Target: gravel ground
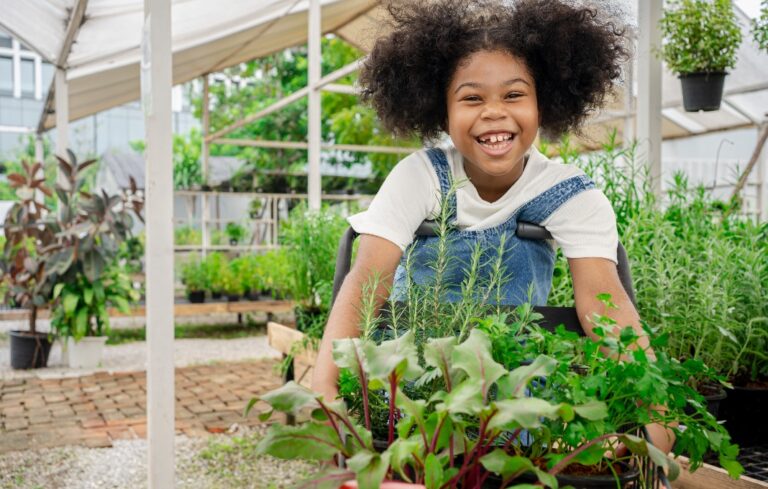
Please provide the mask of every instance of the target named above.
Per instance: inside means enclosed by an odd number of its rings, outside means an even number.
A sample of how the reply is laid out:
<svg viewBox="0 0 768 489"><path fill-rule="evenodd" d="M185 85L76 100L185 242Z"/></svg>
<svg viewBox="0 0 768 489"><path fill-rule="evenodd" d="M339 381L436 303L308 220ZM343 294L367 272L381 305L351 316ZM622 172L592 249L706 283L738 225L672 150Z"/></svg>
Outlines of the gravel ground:
<svg viewBox="0 0 768 489"><path fill-rule="evenodd" d="M4 489L142 489L147 487L146 440L117 440L113 448L91 449L80 447L70 447L12 452L0 456L0 486ZM176 469L176 488L185 489L280 489L290 487L316 470L314 466L303 462L285 461L255 454L253 447L262 434L263 430L249 431L237 428L233 434L212 436L209 440L179 436L175 439Z"/></svg>
<svg viewBox="0 0 768 489"><path fill-rule="evenodd" d="M174 341L174 360L177 367L223 361L231 362L271 358L280 358L280 353L269 347L266 335L232 339L178 339ZM49 368L25 371L10 369L8 340L5 338L0 341L0 380L7 379L36 377L43 378L58 378L87 375L96 371L85 369L72 369L63 366L61 356L61 345L58 341L54 343L49 359ZM145 342L133 342L116 345L106 345L102 366L95 370L113 372L138 371L146 370L146 361L147 347Z"/></svg>

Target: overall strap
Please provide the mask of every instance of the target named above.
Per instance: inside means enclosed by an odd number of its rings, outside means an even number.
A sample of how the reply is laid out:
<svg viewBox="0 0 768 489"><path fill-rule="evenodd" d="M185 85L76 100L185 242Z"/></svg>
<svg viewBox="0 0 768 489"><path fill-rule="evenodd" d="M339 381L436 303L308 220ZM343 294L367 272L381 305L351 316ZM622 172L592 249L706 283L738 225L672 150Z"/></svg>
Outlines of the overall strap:
<svg viewBox="0 0 768 489"><path fill-rule="evenodd" d="M449 222L453 222L456 218L457 203L455 190L451 191L453 180L452 173L445 153L440 148L431 148L427 150L427 154L435 170L439 181L441 194L441 205L447 204L449 208L448 214Z"/></svg>
<svg viewBox="0 0 768 489"><path fill-rule="evenodd" d="M517 220L536 224L540 224L545 220L564 203L574 196L584 191L595 187L594 183L587 175L579 175L567 179L557 184L540 194L520 208L517 214Z"/></svg>

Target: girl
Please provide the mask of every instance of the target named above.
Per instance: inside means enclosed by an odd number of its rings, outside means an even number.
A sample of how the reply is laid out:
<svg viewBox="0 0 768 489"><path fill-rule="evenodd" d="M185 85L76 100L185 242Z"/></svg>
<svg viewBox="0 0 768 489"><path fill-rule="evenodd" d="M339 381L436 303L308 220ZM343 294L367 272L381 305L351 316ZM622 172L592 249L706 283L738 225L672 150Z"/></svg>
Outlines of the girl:
<svg viewBox="0 0 768 489"><path fill-rule="evenodd" d="M595 10L556 0L441 0L400 2L388 6L393 22L391 33L377 41L360 75L364 97L372 103L385 127L399 134L418 134L425 140L434 140L444 132L450 137L451 148L420 150L401 161L391 172L367 211L349 218L351 226L361 235L357 258L339 293L323 337L313 375L313 389L332 399L336 397L338 371L332 360L332 340L359 335L359 308L362 287L374 275L385 278L379 281L378 296L382 304L392 288L396 294L405 279L401 260L407 247L424 247L426 240L413 238L420 224L438 213L441 198L449 198L456 230L451 251L455 256L466 256L479 240L485 249L498 247L506 235L504 267L511 279L503 292L503 303L518 304L528 301L527 291L532 285L534 305L545 305L551 284L555 250L545 241L520 240L513 235L519 219L545 226L568 259L574 287L576 308L585 331L592 335L588 320L594 313L610 315L621 325L632 325L642 335L637 314L620 283L616 268L617 234L615 216L608 200L579 168L551 162L532 146L540 130L551 137L577 129L590 112L602 104L628 55L622 30L600 20ZM608 311L596 297L600 293L609 293L619 307ZM469 181L453 194L448 193L451 181ZM416 263L414 275L431 273L425 264ZM665 438L656 433L657 445Z"/></svg>

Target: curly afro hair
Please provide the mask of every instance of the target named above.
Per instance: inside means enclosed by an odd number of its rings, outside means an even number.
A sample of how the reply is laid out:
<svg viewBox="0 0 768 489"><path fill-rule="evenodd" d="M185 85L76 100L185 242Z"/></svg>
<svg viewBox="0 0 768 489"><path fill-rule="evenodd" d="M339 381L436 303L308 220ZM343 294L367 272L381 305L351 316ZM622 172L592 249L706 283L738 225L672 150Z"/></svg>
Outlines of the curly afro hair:
<svg viewBox="0 0 768 489"><path fill-rule="evenodd" d="M457 66L478 51L504 51L523 60L535 81L542 132L549 137L556 137L571 130L578 131L580 125L593 110L600 107L622 70L622 63L630 56L625 44L625 30L615 22L602 20L596 9L563 0L518 0L511 4L508 0L395 0L387 5L393 23L389 34L377 40L360 74L363 99L371 103L386 128L399 135L417 134L425 140L435 140L445 128L447 113L446 92Z"/></svg>

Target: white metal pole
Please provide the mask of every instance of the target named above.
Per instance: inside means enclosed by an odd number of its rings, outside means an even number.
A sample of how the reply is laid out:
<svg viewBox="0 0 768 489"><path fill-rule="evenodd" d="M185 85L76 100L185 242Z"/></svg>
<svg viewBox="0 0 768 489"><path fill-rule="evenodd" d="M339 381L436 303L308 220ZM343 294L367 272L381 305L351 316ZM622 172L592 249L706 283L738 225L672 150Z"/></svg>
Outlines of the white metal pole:
<svg viewBox="0 0 768 489"><path fill-rule="evenodd" d="M44 167L44 159L45 159L43 143L42 136L41 134L35 134L35 162L40 162Z"/></svg>
<svg viewBox="0 0 768 489"><path fill-rule="evenodd" d="M321 15L320 0L310 0L308 16L308 82L309 86L308 103L308 197L310 209L320 209L321 203L321 182L320 169L321 147L321 93L317 85L321 77Z"/></svg>
<svg viewBox="0 0 768 489"><path fill-rule="evenodd" d="M66 71L57 68L55 72L55 114L57 135L56 138L56 155L68 161L67 150L69 146L69 116L68 93L68 87L66 79Z"/></svg>
<svg viewBox="0 0 768 489"><path fill-rule="evenodd" d="M645 155L650 168L651 186L660 203L662 192L661 130L662 118L662 105L661 101L662 89L662 61L656 57L653 51L661 46L661 36L658 24L662 14L663 0L638 0L638 63L637 78L638 82L637 115L637 136L640 147L646 149Z"/></svg>
<svg viewBox="0 0 768 489"><path fill-rule="evenodd" d="M210 111L209 88L209 74L203 75L202 121L202 179L204 185L208 185L210 172L209 168L210 144L207 139L210 131ZM202 250L201 254L204 259L207 255L207 250L210 245L208 226L210 218L210 209L209 200L207 197L207 190L200 194L201 198L201 222Z"/></svg>
<svg viewBox="0 0 768 489"><path fill-rule="evenodd" d="M148 350L147 380L148 468L148 488L153 489L165 489L174 487L174 347L173 343L174 323L173 311L174 293L173 238L172 119L171 0L144 0L144 22L142 39L141 86L142 102L145 118L146 148L145 152L146 164L146 331Z"/></svg>

